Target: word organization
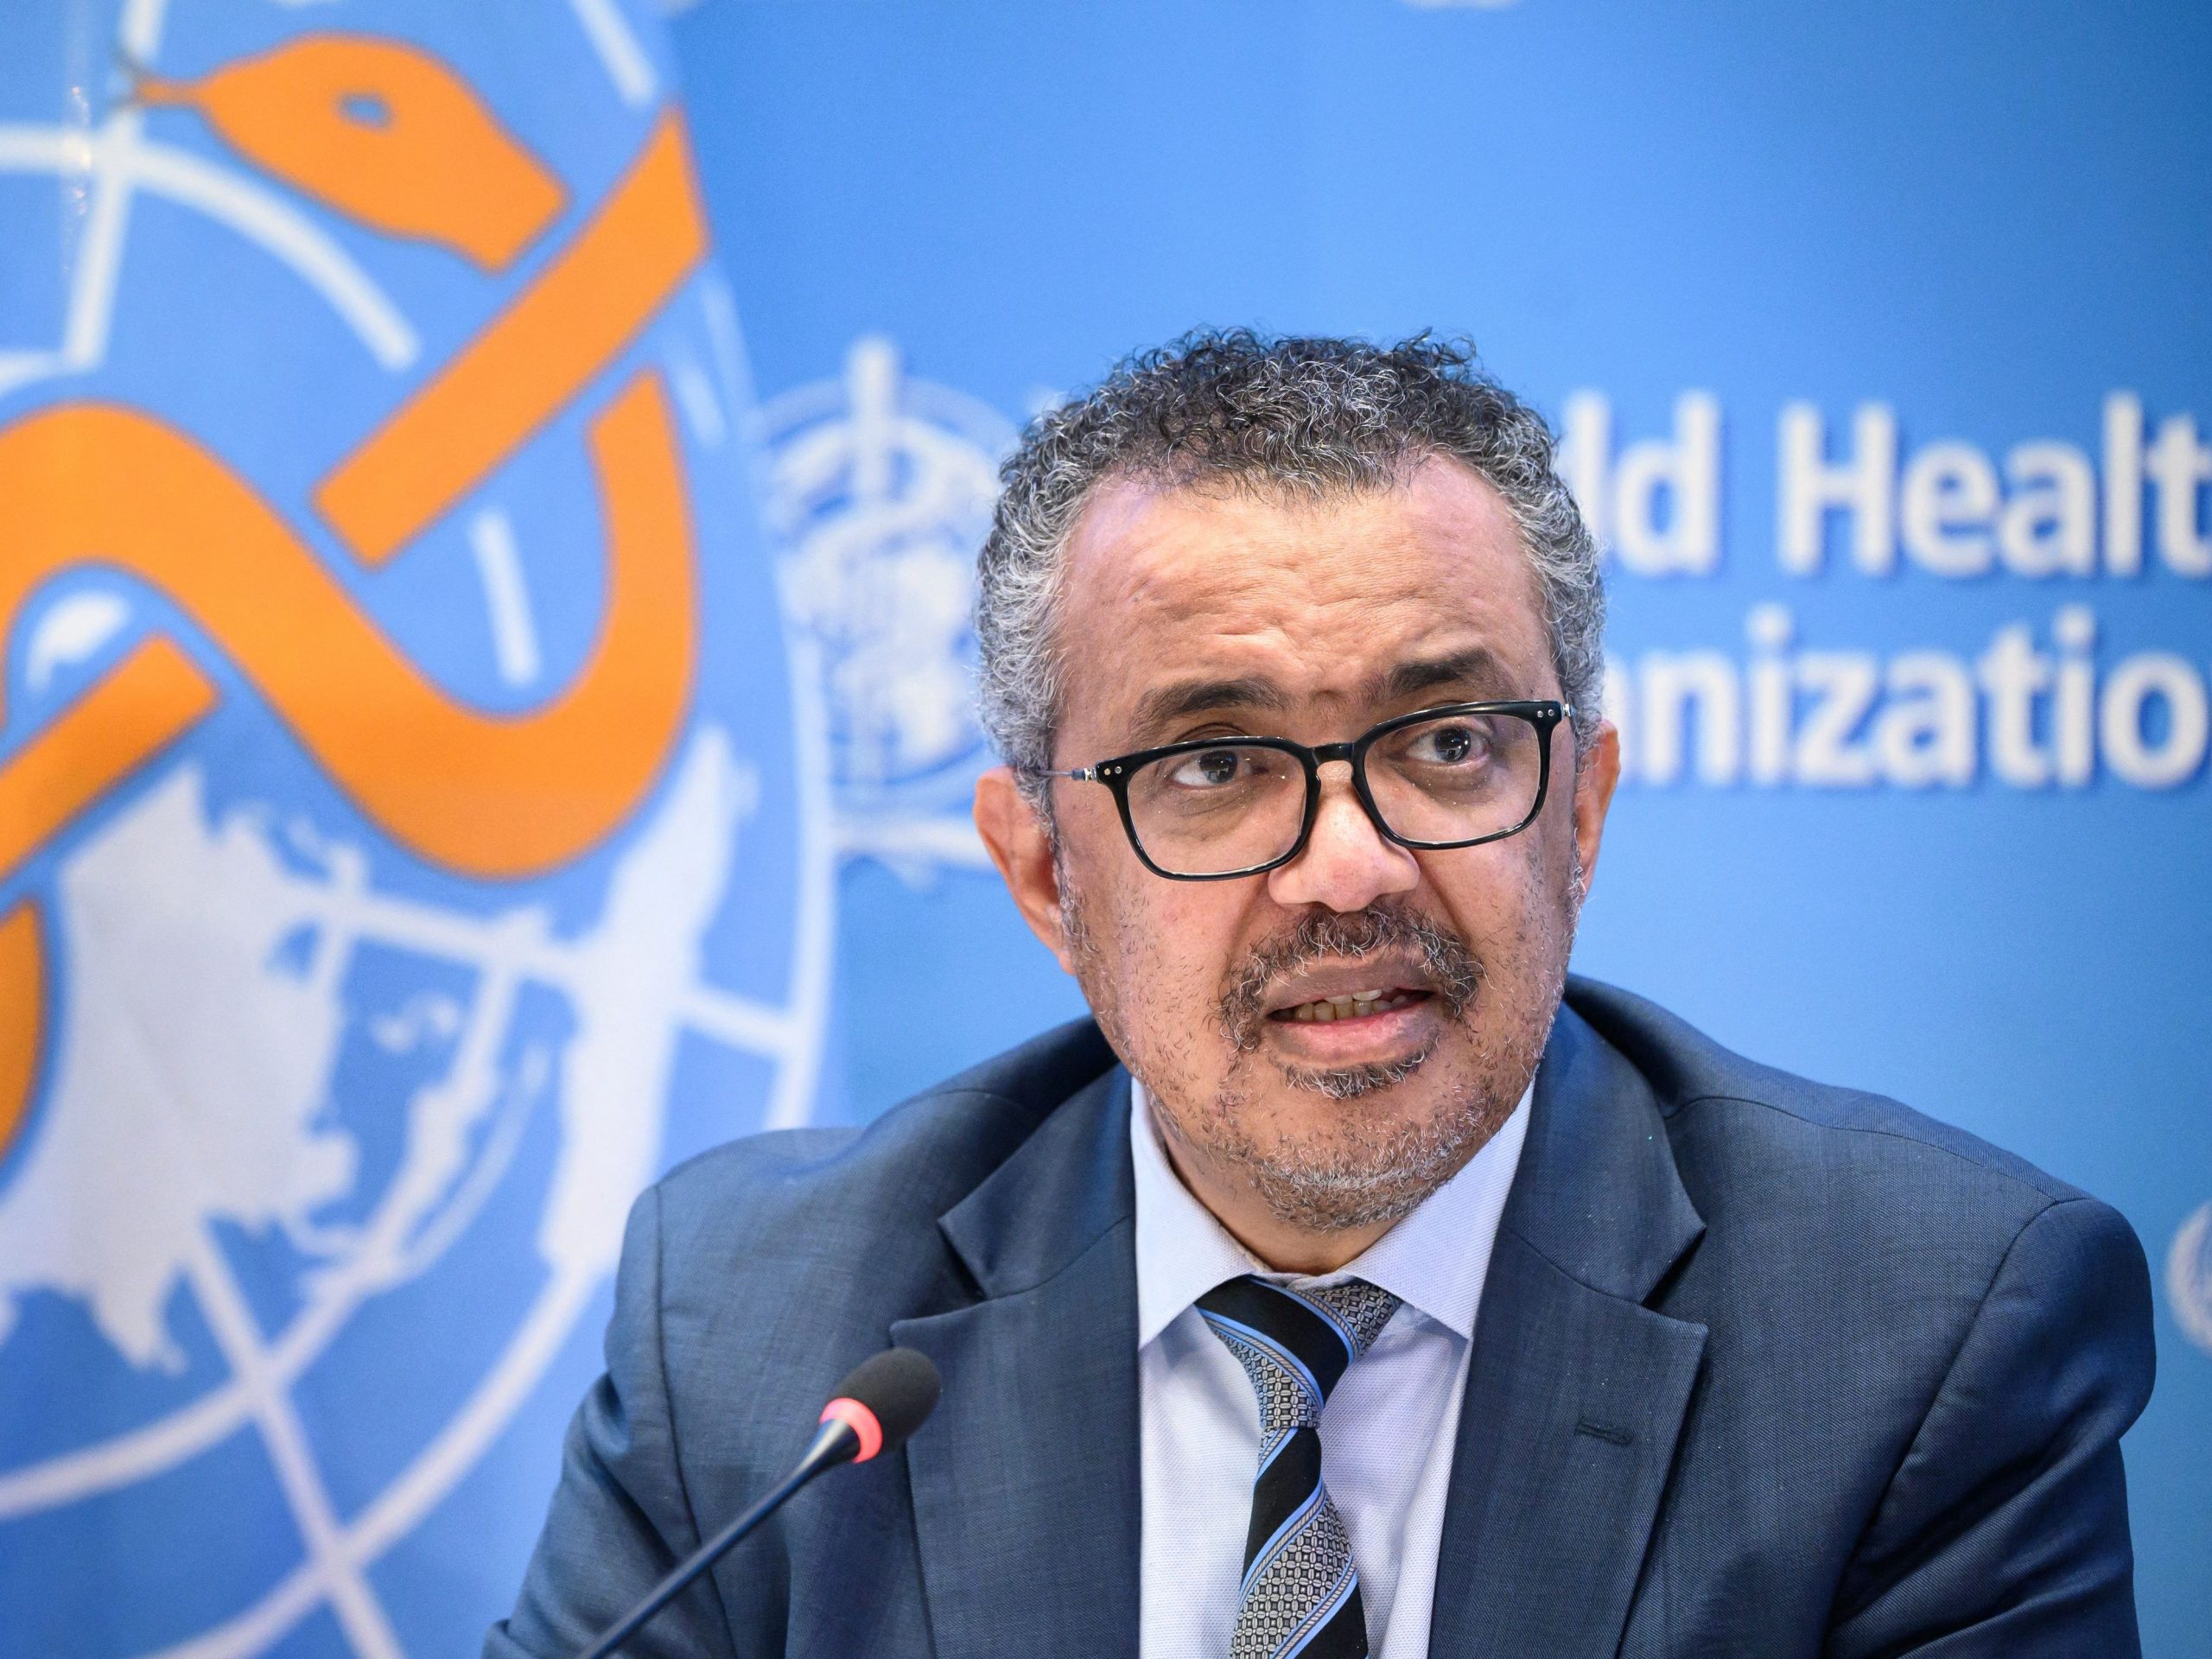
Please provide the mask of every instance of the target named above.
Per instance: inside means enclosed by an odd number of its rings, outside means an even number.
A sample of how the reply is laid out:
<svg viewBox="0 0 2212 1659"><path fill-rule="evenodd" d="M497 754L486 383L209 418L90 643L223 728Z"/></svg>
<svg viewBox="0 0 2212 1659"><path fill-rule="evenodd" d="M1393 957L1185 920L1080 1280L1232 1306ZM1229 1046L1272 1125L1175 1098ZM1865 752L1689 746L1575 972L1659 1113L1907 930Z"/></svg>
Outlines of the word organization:
<svg viewBox="0 0 2212 1659"><path fill-rule="evenodd" d="M1604 709L1622 735L1624 779L1637 784L1964 790L1985 779L2018 791L2086 790L2104 776L2138 791L2171 791L2200 777L2212 733L2212 696L2196 664L2171 652L2147 651L2102 659L2097 618L2086 605L2061 606L2043 631L2025 621L2005 621L1971 655L1925 647L1893 652L1815 648L1800 641L1797 619L1782 604L1759 603L1747 613L1742 655L1712 649L1653 650L1608 659Z"/></svg>

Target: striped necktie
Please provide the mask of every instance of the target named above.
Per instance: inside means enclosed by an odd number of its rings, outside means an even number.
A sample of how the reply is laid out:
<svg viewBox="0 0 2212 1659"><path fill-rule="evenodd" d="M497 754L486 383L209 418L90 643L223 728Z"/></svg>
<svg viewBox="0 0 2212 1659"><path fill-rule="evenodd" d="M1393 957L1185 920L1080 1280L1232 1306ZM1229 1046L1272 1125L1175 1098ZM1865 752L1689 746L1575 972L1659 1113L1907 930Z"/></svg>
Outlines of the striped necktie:
<svg viewBox="0 0 2212 1659"><path fill-rule="evenodd" d="M1230 1659L1363 1659L1369 1649L1363 1606L1346 1529L1321 1479L1322 1463L1318 1427L1323 1405L1348 1366L1363 1353L1400 1304L1395 1295L1359 1280L1295 1292L1249 1275L1219 1285L1195 1304L1208 1324L1242 1363L1258 1398L1262 1436Z"/></svg>

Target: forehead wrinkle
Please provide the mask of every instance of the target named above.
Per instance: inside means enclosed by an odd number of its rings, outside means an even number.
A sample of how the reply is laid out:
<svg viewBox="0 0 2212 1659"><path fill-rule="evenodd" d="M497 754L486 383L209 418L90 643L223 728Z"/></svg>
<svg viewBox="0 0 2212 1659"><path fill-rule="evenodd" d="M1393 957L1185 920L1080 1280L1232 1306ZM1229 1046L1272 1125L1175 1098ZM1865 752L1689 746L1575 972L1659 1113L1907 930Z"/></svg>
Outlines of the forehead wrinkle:
<svg viewBox="0 0 2212 1659"><path fill-rule="evenodd" d="M1089 570L1101 602L1124 614L1145 613L1155 626L1197 621L1224 637L1274 632L1287 611L1427 604L1436 580L1433 558L1453 537L1434 512L1414 514L1406 489L1336 493L1312 501L1283 501L1269 494L1218 497L1122 480L1103 493L1078 524L1071 546L1073 564Z"/></svg>

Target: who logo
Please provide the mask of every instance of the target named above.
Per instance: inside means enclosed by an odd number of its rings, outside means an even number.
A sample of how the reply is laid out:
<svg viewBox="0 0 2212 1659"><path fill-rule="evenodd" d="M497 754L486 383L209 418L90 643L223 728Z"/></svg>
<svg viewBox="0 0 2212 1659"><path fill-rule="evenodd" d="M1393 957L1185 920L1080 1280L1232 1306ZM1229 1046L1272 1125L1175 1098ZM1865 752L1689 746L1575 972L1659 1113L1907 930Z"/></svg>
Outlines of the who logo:
<svg viewBox="0 0 2212 1659"><path fill-rule="evenodd" d="M481 5L56 0L0 22L0 1649L26 1655L419 1655L468 1650L517 1582L554 1472L549 1451L588 1377L629 1199L675 1156L811 1109L828 958L801 938L835 874L816 687L799 686L750 503L740 347L658 41L618 0Z"/></svg>
<svg viewBox="0 0 2212 1659"><path fill-rule="evenodd" d="M819 688L832 788L835 848L844 860L877 860L914 886L928 885L944 870L990 868L971 818L975 779L994 760L976 714L975 570L998 494L998 467L1015 442L1014 428L992 407L951 389L906 375L893 340L868 334L851 345L842 377L784 391L760 410L755 449L761 458L764 505L775 543L781 593L803 684Z"/></svg>

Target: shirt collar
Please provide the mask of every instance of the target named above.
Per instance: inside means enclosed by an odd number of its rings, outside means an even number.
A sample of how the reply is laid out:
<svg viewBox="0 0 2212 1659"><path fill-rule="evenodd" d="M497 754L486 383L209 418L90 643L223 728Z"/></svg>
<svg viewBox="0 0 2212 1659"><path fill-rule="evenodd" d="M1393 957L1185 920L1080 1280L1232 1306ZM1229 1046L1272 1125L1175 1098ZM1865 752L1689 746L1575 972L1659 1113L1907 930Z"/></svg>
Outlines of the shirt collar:
<svg viewBox="0 0 2212 1659"><path fill-rule="evenodd" d="M1465 1338L1471 1338L1495 1236L1525 1140L1533 1084L1499 1130L1451 1179L1340 1272L1315 1280L1271 1272L1256 1262L1184 1185L1160 1145L1145 1087L1133 1079L1131 1129L1135 1182L1140 1350L1149 1344L1200 1296L1217 1285L1251 1272L1294 1286L1357 1277L1382 1287Z"/></svg>

